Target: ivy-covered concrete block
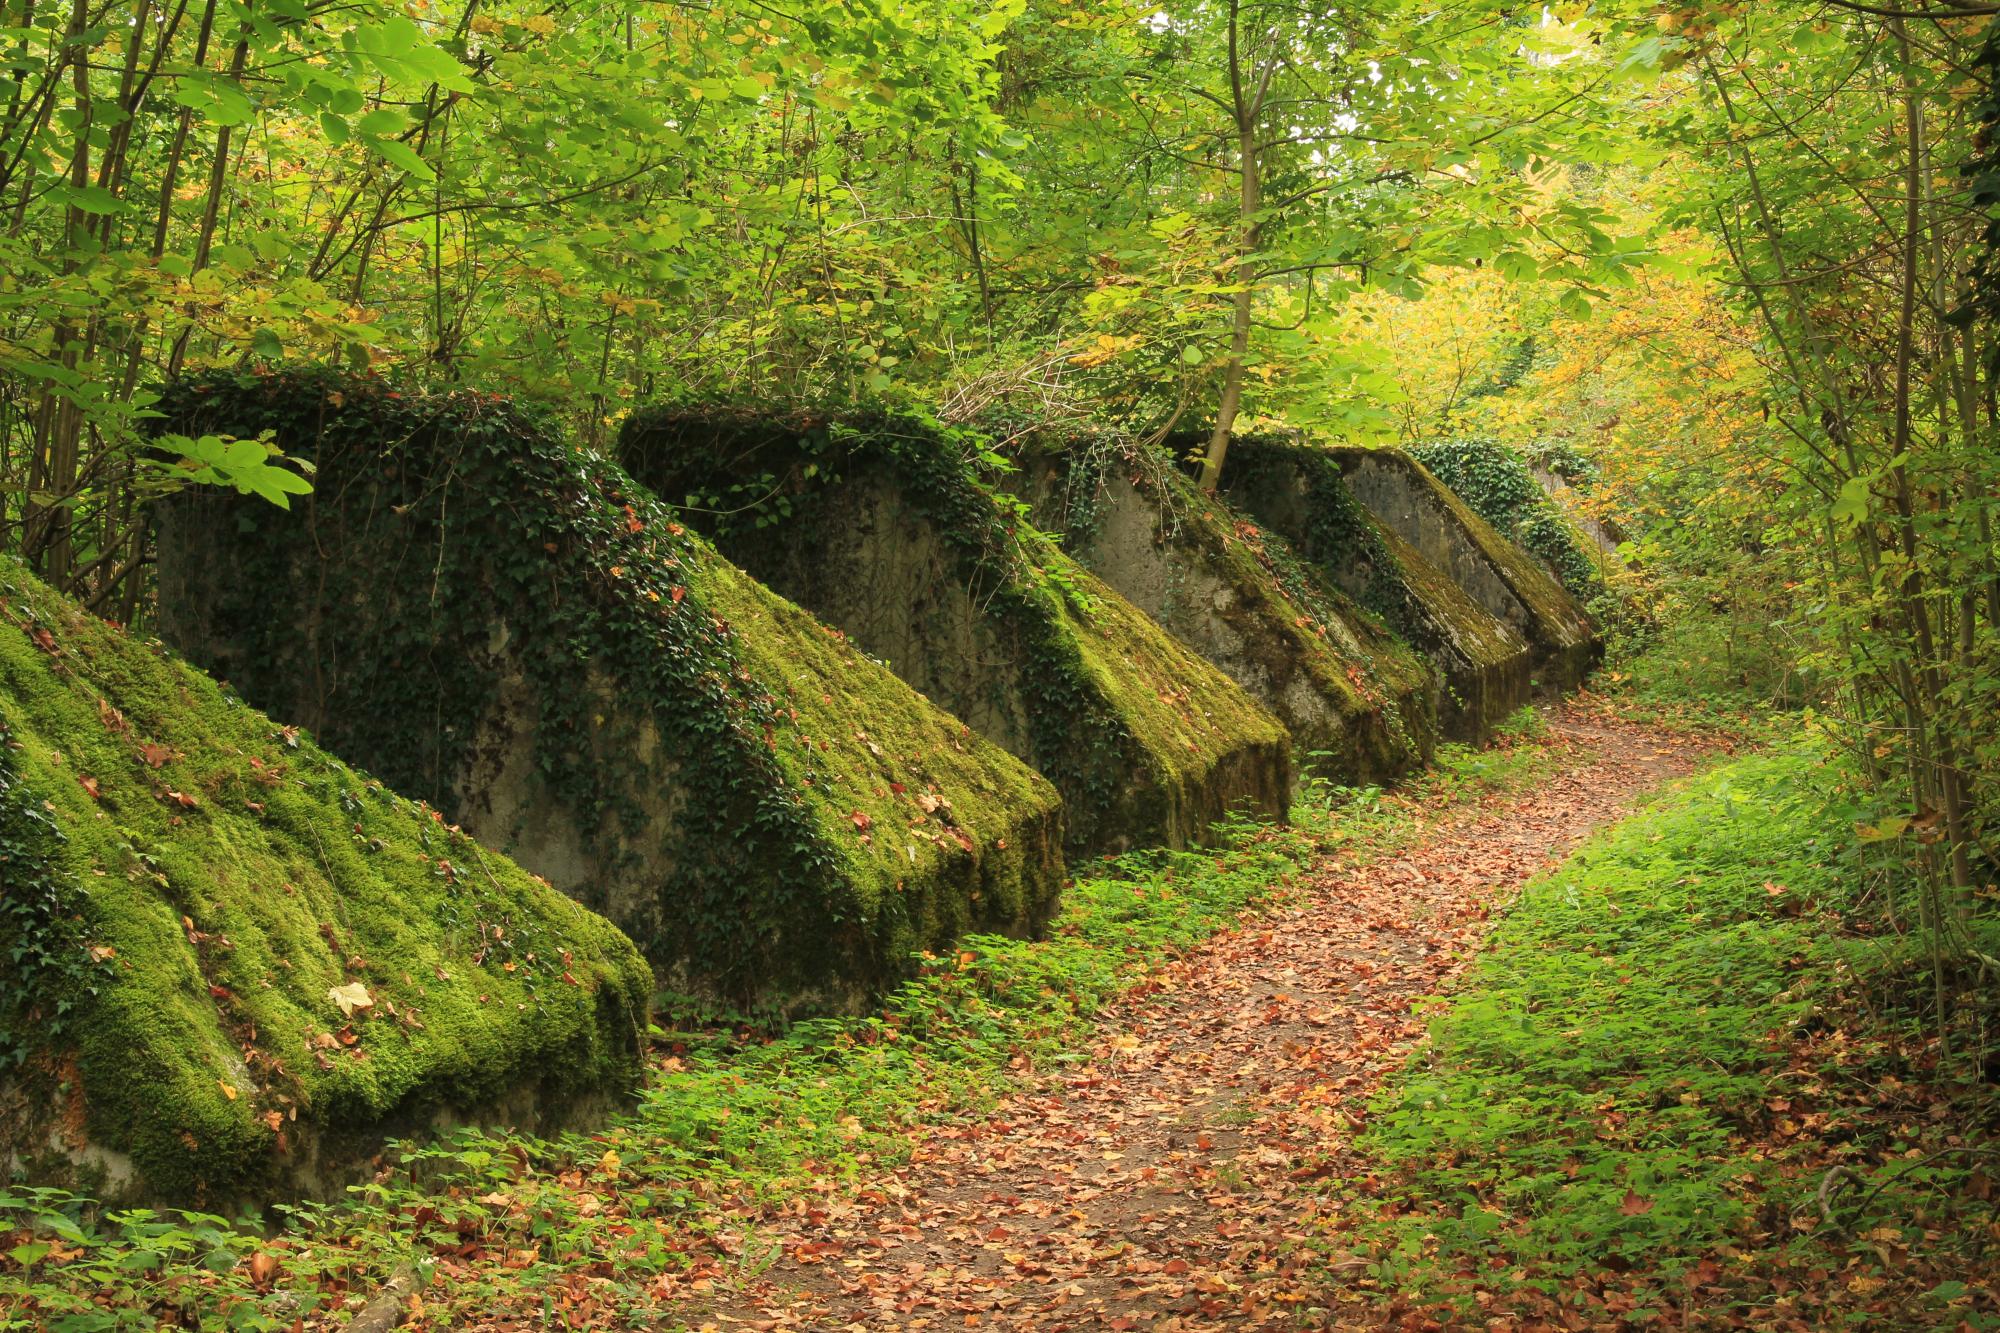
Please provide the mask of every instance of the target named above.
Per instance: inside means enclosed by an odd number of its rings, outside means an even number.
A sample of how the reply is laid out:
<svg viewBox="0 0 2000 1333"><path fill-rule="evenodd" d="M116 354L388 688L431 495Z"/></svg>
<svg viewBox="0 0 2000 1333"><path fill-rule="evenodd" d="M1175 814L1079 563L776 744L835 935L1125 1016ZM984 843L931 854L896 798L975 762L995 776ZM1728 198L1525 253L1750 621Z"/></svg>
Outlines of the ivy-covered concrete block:
<svg viewBox="0 0 2000 1333"><path fill-rule="evenodd" d="M165 405L178 430L270 432L289 451L316 461L316 491L290 514L217 494L180 497L159 522L161 620L165 636L276 714L311 728L328 747L412 791L618 923L640 943L668 988L796 1008L850 1008L908 973L918 950L945 948L964 931L1034 932L1050 915L1064 876L1060 798L1045 779L923 700L844 637L744 575L613 464L577 448L519 405L472 393L407 398L373 381L298 375L214 379L180 386Z"/></svg>
<svg viewBox="0 0 2000 1333"><path fill-rule="evenodd" d="M1064 795L1071 853L1089 855L1151 844L1182 846L1204 839L1213 823L1232 811L1282 818L1290 798L1290 742L1282 725L1229 679L1051 543L1026 521L1025 506L981 479L989 446L983 436L898 416L776 418L723 411L655 410L634 415L621 435L620 455L632 472L704 528L731 560L851 635L910 684L1046 775Z"/></svg>
<svg viewBox="0 0 2000 1333"><path fill-rule="evenodd" d="M1194 486L1165 456L1104 440L1032 441L1016 453L1020 471L1002 481L1030 500L1037 521L1093 572L1229 676L1286 723L1298 764L1327 779L1348 784L1387 783L1428 762L1436 737L1439 679L1429 663L1279 537Z"/></svg>
<svg viewBox="0 0 2000 1333"><path fill-rule="evenodd" d="M1616 559L1616 541L1602 524L1572 511L1555 496L1572 490L1569 481L1533 464L1515 450L1496 441L1474 437L1435 440L1412 447L1409 453L1496 531L1535 557L1581 605L1587 608L1606 593L1605 564Z"/></svg>
<svg viewBox="0 0 2000 1333"><path fill-rule="evenodd" d="M1298 553L1433 660L1444 681L1439 716L1443 736L1477 742L1532 696L1533 650L1521 633L1480 604L1455 578L1357 500L1346 484L1339 458L1328 450L1284 439L1240 437L1232 443L1220 488L1226 499L1290 541Z"/></svg>
<svg viewBox="0 0 2000 1333"><path fill-rule="evenodd" d="M1551 571L1526 550L1496 530L1411 455L1398 449L1332 449L1349 491L1386 527L1395 532L1530 645L1536 687L1554 693L1577 685L1602 656L1602 642L1587 613Z"/></svg>
<svg viewBox="0 0 2000 1333"><path fill-rule="evenodd" d="M159 646L108 626L0 559L0 1170L110 1198L156 1198L218 1210L264 1197L335 1192L384 1140L443 1120L498 1119L550 1131L592 1117L638 1086L652 976L636 948L614 926L445 823L435 810L395 794L234 698Z"/></svg>

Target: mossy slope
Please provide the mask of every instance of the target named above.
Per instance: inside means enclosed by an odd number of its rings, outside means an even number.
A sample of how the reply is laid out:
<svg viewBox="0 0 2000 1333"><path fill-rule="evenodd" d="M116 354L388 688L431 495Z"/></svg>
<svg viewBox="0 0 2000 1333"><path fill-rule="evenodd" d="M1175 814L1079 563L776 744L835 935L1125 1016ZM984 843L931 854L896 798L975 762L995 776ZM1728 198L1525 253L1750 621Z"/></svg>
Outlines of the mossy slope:
<svg viewBox="0 0 2000 1333"><path fill-rule="evenodd" d="M1002 480L1029 500L1039 523L1060 534L1065 548L1137 606L1224 671L1280 718L1291 732L1299 762L1329 780L1355 784L1390 781L1426 763L1435 742L1439 684L1431 665L1276 536L1192 485L1167 459L1108 440L1037 441L1019 452L1020 473Z"/></svg>
<svg viewBox="0 0 2000 1333"><path fill-rule="evenodd" d="M0 1064L13 1066L0 1106L0 1150L30 1176L99 1191L221 1206L269 1192L323 1192L383 1136L417 1127L434 1114L506 1113L553 1124L636 1087L651 977L636 949L617 929L511 863L241 703L158 647L104 624L0 559L0 874L9 900L0 916ZM344 987L371 1003L348 1014L329 992Z"/></svg>
<svg viewBox="0 0 2000 1333"><path fill-rule="evenodd" d="M317 460L318 489L296 518L215 496L173 506L161 530L163 620L170 634L260 702L316 728L326 745L447 806L455 816L625 926L675 987L794 1006L848 1007L907 972L914 950L943 947L965 930L1034 931L1050 912L1062 878L1060 797L1040 776L932 707L838 635L743 575L613 464L573 449L528 411L482 395L405 398L379 384L320 376L218 379L182 387L168 406L188 426L246 434L271 429L288 450Z"/></svg>
<svg viewBox="0 0 2000 1333"><path fill-rule="evenodd" d="M1588 607L1607 590L1599 559L1609 552L1552 493L1521 453L1497 441L1477 438L1456 438L1432 441L1412 447L1410 454L1447 488L1502 535L1536 558L1582 606ZM1568 482L1551 472L1542 473L1555 488L1568 489Z"/></svg>
<svg viewBox="0 0 2000 1333"><path fill-rule="evenodd" d="M1532 650L1519 634L1469 596L1452 576L1379 520L1349 492L1338 461L1329 451L1288 440L1240 436L1232 444L1221 487L1224 497L1291 542L1298 554L1432 659L1445 683L1438 716L1441 734L1457 739L1482 741L1501 720L1531 697Z"/></svg>
<svg viewBox="0 0 2000 1333"><path fill-rule="evenodd" d="M1544 690L1559 691L1577 685L1601 656L1601 642L1588 615L1546 566L1491 526L1413 457L1401 450L1331 449L1351 493L1368 507L1382 525L1397 532L1485 608L1520 634L1532 649L1536 684Z"/></svg>
<svg viewBox="0 0 2000 1333"><path fill-rule="evenodd" d="M642 412L627 423L619 448L626 466L670 501L690 500L685 514L752 574L846 631L914 686L1047 775L1064 796L1071 852L1086 856L1146 844L1185 845L1205 837L1211 823L1233 809L1282 818L1290 794L1289 744L1283 727L1234 684L1059 550L977 474L984 439L907 416L773 418L722 410Z"/></svg>

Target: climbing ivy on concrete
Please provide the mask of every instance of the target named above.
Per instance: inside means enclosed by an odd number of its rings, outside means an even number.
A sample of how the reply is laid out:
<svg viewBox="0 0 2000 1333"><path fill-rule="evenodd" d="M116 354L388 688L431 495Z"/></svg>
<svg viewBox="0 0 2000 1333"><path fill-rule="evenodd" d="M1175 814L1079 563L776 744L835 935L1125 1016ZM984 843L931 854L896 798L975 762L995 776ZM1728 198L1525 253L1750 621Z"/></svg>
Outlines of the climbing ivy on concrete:
<svg viewBox="0 0 2000 1333"><path fill-rule="evenodd" d="M1487 439L1465 438L1434 441L1414 446L1409 451L1481 517L1546 563L1578 601L1587 604L1605 592L1602 575L1569 521L1534 478L1525 460L1509 446Z"/></svg>
<svg viewBox="0 0 2000 1333"><path fill-rule="evenodd" d="M12 753L19 742L0 715L0 889L0 966L9 984L0 988L0 1069L18 1068L34 1053L66 1042L76 1013L87 1006L105 972L105 961L92 956L85 925L83 897L57 864L64 837L44 798L24 784Z"/></svg>
<svg viewBox="0 0 2000 1333"><path fill-rule="evenodd" d="M960 776L951 793L982 791L1009 832L1052 816L1053 795L998 752L951 748L946 719L922 708L892 677L849 654L840 661L842 693L866 695L862 721L836 721L858 702L792 686L798 671L752 670L745 637L768 631L819 639L819 626L785 623L782 605L743 579L612 462L575 449L532 410L475 393L409 397L377 381L304 373L215 377L178 387L165 404L170 421L249 436L267 430L317 466L318 488L298 522L223 500L172 521L228 527L233 584L217 595L208 620L233 650L221 664L254 699L295 692L302 674L325 673L331 694L320 736L335 751L363 759L393 784L456 812L473 808L454 782L480 759L482 724L504 691L514 691L520 726L532 728L537 779L590 853L587 902L634 896L644 905L618 917L667 974L740 999L877 983L906 968L909 952L986 921L1031 924L1059 877L1059 866L1024 883L1025 848L1007 846L966 873L959 844L905 848L869 834L923 818L907 794L875 776L855 727L931 724L929 768ZM636 838L665 790L673 790L672 831ZM272 606L272 589L302 594L308 607ZM673 849L670 867L648 860L657 844ZM959 821L976 829L985 810L959 809Z"/></svg>
<svg viewBox="0 0 2000 1333"><path fill-rule="evenodd" d="M1078 566L1028 520L1027 506L990 479L1008 466L978 430L945 426L917 414L880 411L775 415L711 405L642 411L626 422L620 455L636 475L668 497L686 500L688 521L700 524L754 573L784 585L778 566L811 559L834 538L832 502L843 484L886 475L912 518L933 528L952 564L947 576L963 587L988 624L1023 665L1011 676L1025 695L1026 744L1021 753L1063 793L1071 854L1092 854L1138 831L1164 828L1166 793L1158 781L1134 786L1136 775L1167 775L1174 781L1213 761L1217 748L1253 738L1265 746L1283 746L1283 731L1216 672L1212 690L1185 675L1212 670ZM1106 650L1115 646L1149 658L1139 666Z"/></svg>

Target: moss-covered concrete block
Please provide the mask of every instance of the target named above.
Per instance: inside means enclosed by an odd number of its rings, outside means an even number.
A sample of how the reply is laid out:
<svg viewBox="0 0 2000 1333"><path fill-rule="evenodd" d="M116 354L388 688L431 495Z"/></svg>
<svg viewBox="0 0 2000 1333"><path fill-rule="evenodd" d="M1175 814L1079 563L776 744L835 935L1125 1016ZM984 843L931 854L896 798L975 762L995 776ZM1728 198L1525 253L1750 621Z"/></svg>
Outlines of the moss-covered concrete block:
<svg viewBox="0 0 2000 1333"><path fill-rule="evenodd" d="M406 398L375 382L293 375L221 379L181 386L166 405L180 428L250 435L269 429L287 450L316 460L317 490L291 514L214 493L180 498L159 521L161 623L166 636L271 711L311 728L327 746L446 808L451 817L625 927L674 989L797 1008L849 1008L908 973L917 950L945 948L964 931L1034 932L1050 915L1064 875L1060 797L1038 774L925 701L841 635L744 575L613 464L576 448L520 406L476 394Z"/></svg>
<svg viewBox="0 0 2000 1333"><path fill-rule="evenodd" d="M1350 492L1386 527L1394 531L1482 606L1521 636L1530 645L1536 687L1552 693L1577 685L1601 657L1602 643L1587 613L1551 571L1526 550L1496 530L1412 456L1402 450L1341 448L1331 450Z"/></svg>
<svg viewBox="0 0 2000 1333"><path fill-rule="evenodd" d="M1532 649L1519 633L1480 604L1410 542L1382 522L1349 491L1338 459L1330 451L1284 439L1241 437L1232 443L1220 488L1225 498L1292 543L1297 552L1433 660L1444 681L1438 719L1443 736L1478 742L1532 695Z"/></svg>
<svg viewBox="0 0 2000 1333"><path fill-rule="evenodd" d="M1188 845L1231 810L1282 818L1290 788L1289 741L1282 725L1230 680L1076 563L1025 521L1020 502L997 492L978 475L984 438L901 417L775 419L746 414L660 410L640 413L628 422L619 447L625 466L712 535L723 551L754 575L842 629L917 689L1047 775L1064 795L1070 850L1085 855L1150 844Z"/></svg>
<svg viewBox="0 0 2000 1333"><path fill-rule="evenodd" d="M330 1193L390 1134L409 1134L441 1120L498 1119L547 1131L578 1122L636 1088L652 976L636 948L615 927L444 822L436 811L393 793L231 696L162 648L104 624L0 559L0 1071L0 1169L110 1198L156 1198L215 1209L274 1195Z"/></svg>
<svg viewBox="0 0 2000 1333"><path fill-rule="evenodd" d="M1533 464L1512 447L1476 436L1435 440L1411 447L1408 453L1498 533L1533 556L1586 610L1607 592L1604 560L1615 555L1616 541L1605 541L1603 526L1593 523L1586 527L1587 516L1573 511L1556 496L1570 489L1568 481Z"/></svg>
<svg viewBox="0 0 2000 1333"><path fill-rule="evenodd" d="M1018 452L1019 471L1002 481L1029 500L1039 525L1059 534L1066 549L1098 576L1229 676L1283 721L1293 737L1298 764L1329 780L1350 784L1389 782L1428 762L1436 737L1439 678L1429 663L1278 536L1191 484L1166 457L1103 439L1030 444Z"/></svg>

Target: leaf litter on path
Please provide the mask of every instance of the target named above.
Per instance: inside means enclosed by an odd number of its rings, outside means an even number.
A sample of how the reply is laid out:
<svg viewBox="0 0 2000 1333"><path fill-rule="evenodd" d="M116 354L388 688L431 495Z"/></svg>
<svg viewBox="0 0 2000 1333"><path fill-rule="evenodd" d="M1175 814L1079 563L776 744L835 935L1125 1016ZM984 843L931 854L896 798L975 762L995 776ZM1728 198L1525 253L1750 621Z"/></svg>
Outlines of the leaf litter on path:
<svg viewBox="0 0 2000 1333"><path fill-rule="evenodd" d="M1691 772L1711 747L1702 740L1626 721L1575 702L1550 716L1557 768L1525 791L1421 812L1422 828L1395 853L1372 862L1330 857L1275 911L1216 937L1150 979L1105 1013L1088 1064L1041 1077L982 1117L918 1130L907 1161L859 1194L789 1205L715 1240L722 1252L771 1254L767 1268L711 1292L683 1315L697 1328L776 1330L1126 1330L1289 1329L1320 1322L1307 1236L1325 1196L1313 1183L1332 1170L1366 1114L1369 1097L1423 1035L1422 999L1450 987L1520 887L1661 782Z"/></svg>

